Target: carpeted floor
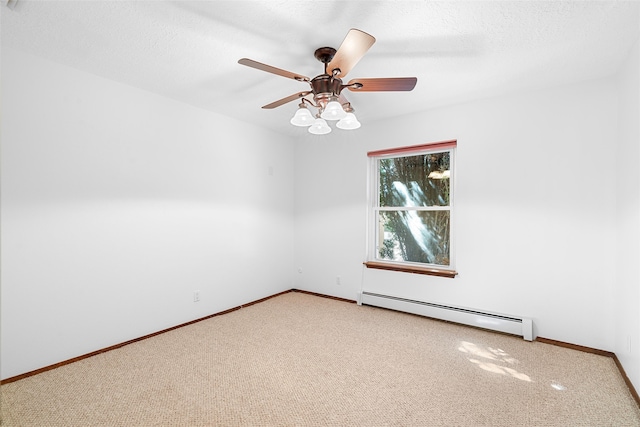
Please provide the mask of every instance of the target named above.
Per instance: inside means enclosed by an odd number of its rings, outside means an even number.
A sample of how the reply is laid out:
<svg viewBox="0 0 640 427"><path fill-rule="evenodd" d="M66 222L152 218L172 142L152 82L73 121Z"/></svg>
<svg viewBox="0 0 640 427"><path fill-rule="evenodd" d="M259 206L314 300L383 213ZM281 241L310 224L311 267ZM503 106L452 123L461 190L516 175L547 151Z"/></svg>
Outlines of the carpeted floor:
<svg viewBox="0 0 640 427"><path fill-rule="evenodd" d="M351 304L301 293L291 292L228 314L222 315L0 387L3 427L85 426L448 426L550 426L640 426L640 411L611 358L590 354L514 337L396 312Z"/></svg>

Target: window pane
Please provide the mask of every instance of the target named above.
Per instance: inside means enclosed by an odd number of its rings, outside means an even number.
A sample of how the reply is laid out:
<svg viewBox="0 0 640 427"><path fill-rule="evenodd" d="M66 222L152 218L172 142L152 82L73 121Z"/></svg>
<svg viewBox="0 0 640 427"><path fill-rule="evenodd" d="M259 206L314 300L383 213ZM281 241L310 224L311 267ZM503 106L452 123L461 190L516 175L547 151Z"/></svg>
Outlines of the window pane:
<svg viewBox="0 0 640 427"><path fill-rule="evenodd" d="M379 212L379 227L377 251L377 258L396 261L405 261L449 266L450 262L449 234L450 230L450 211L418 211L412 210L410 211L389 211Z"/></svg>
<svg viewBox="0 0 640 427"><path fill-rule="evenodd" d="M449 206L449 186L450 152L438 152L405 157L392 158L379 160L379 169L380 207L427 206Z"/></svg>

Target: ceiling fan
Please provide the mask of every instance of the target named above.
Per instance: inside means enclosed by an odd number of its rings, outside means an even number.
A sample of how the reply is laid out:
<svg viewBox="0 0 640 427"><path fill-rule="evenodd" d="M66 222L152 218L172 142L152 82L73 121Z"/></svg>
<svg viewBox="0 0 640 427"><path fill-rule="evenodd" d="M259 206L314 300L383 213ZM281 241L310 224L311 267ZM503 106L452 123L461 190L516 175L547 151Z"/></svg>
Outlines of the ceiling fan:
<svg viewBox="0 0 640 427"><path fill-rule="evenodd" d="M331 47L322 47L317 49L314 54L315 58L324 64L324 73L312 78L271 66L246 58L239 59L238 63L246 66L310 84L310 90L299 92L263 106L262 109L272 109L300 98L299 108L291 123L298 126L309 126L309 133L320 134L329 133L331 129L324 120L340 120L336 126L342 129L355 129L361 126L356 119L349 101L342 94L343 89L358 92L400 91L412 91L417 82L417 77L369 78L360 78L352 79L344 85L342 80L364 55L376 41L374 37L358 29L350 29L337 51ZM307 108L305 102L319 110L315 118L311 114ZM313 102L308 99L312 96Z"/></svg>

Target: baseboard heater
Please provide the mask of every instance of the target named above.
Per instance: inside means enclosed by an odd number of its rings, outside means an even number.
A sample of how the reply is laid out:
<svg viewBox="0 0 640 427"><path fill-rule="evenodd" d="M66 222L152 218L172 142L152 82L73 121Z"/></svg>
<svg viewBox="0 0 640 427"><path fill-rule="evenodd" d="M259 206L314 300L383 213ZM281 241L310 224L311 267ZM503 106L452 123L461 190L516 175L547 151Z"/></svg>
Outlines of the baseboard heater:
<svg viewBox="0 0 640 427"><path fill-rule="evenodd" d="M366 305L390 309L452 322L521 336L528 341L533 341L533 325L531 319L477 311L471 309L448 306L368 292L362 292L359 303Z"/></svg>

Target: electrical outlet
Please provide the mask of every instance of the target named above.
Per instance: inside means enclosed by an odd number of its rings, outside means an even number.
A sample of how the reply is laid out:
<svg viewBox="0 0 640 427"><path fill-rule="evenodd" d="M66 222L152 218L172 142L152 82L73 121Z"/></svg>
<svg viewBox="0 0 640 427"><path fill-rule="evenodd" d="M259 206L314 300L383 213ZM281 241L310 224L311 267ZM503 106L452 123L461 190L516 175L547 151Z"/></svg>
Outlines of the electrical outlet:
<svg viewBox="0 0 640 427"><path fill-rule="evenodd" d="M340 276L336 276L336 283L337 285L341 285L341 278Z"/></svg>
<svg viewBox="0 0 640 427"><path fill-rule="evenodd" d="M195 302L199 302L200 300L200 292L199 290L195 290L193 296L193 301Z"/></svg>

